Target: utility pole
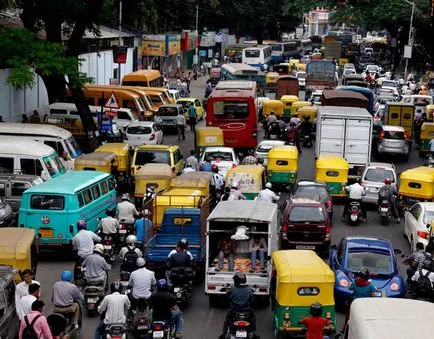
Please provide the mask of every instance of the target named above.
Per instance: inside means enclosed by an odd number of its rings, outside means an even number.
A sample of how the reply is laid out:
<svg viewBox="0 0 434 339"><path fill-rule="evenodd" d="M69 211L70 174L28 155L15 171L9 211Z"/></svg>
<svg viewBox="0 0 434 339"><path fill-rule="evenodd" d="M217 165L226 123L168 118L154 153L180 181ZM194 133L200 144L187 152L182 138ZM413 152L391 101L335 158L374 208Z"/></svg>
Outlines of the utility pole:
<svg viewBox="0 0 434 339"><path fill-rule="evenodd" d="M412 2L406 1L406 2L411 4L412 5L412 9L411 14L409 31L408 46L410 46L412 49L412 44L411 37L412 39L413 21L415 7L415 3L414 1ZM406 80L407 77L408 63L409 58L406 58L404 74L404 79Z"/></svg>
<svg viewBox="0 0 434 339"><path fill-rule="evenodd" d="M194 65L195 63L197 67L199 63L198 54L198 48L197 39L199 38L198 33L198 25L199 7L199 1L197 1L196 4L196 13L195 28L196 34L195 49L195 53L193 61Z"/></svg>
<svg viewBox="0 0 434 339"><path fill-rule="evenodd" d="M119 33L119 46L122 46L122 8L122 0L120 0L119 5L119 30L118 35ZM121 83L121 65L122 64L118 63L118 85L122 84Z"/></svg>

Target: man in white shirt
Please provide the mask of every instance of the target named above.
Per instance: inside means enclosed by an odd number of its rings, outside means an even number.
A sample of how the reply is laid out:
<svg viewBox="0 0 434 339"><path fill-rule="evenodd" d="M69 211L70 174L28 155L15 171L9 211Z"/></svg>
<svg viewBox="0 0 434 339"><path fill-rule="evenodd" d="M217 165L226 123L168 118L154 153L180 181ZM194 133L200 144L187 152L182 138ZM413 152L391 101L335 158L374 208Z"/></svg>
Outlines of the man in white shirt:
<svg viewBox="0 0 434 339"><path fill-rule="evenodd" d="M74 163L71 159L66 151L63 151L61 154L60 160L62 163L65 169L65 170L69 171L70 170L74 170Z"/></svg>
<svg viewBox="0 0 434 339"><path fill-rule="evenodd" d="M132 303L135 304L137 300L142 299L148 299L151 295L151 287L156 284L155 273L145 268L146 261L142 258L138 258L136 262L138 269L131 273L130 279L128 284L132 289Z"/></svg>
<svg viewBox="0 0 434 339"><path fill-rule="evenodd" d="M78 251L78 255L83 261L88 255L92 254L94 246L94 242L100 242L101 238L93 232L86 230L87 226L85 220L79 220L76 225L78 232L72 239L73 249Z"/></svg>
<svg viewBox="0 0 434 339"><path fill-rule="evenodd" d="M107 208L106 213L107 217L101 219L98 226L101 230L103 234L109 234L114 235L112 234L117 234L119 227L119 223L117 219L115 218L116 214L116 210L112 208Z"/></svg>
<svg viewBox="0 0 434 339"><path fill-rule="evenodd" d="M420 277L420 273L419 272L421 271L423 276L424 276L429 272L428 277L431 282L432 286L434 286L434 273L427 270L425 269L421 269L420 271L418 270L415 272L411 279L413 282L417 282L418 281Z"/></svg>
<svg viewBox="0 0 434 339"><path fill-rule="evenodd" d="M117 324L126 324L126 319L125 312L129 309L131 304L129 300L127 295L120 294L119 292L121 284L118 279L111 284L110 288L111 294L104 297L103 301L101 303L98 308L98 312L101 314L105 311L105 316L98 326L95 332L95 338L99 339L103 330L106 325Z"/></svg>
<svg viewBox="0 0 434 339"><path fill-rule="evenodd" d="M193 167L192 169L192 165L189 161L188 163L187 161L186 166L182 171L182 175L183 174L191 172L195 172L196 171Z"/></svg>
<svg viewBox="0 0 434 339"><path fill-rule="evenodd" d="M28 290L29 294L22 297L20 301L20 309L16 311L18 311L19 319L21 320L32 311L31 307L34 301L36 301L40 296L40 284L38 283L33 282L28 286Z"/></svg>
<svg viewBox="0 0 434 339"><path fill-rule="evenodd" d="M23 281L16 285L15 294L16 311L18 315L19 317L20 315L21 305L20 303L23 296L29 295L29 288L30 284L34 283L39 284L39 282L31 279L33 278L31 276L32 274L30 269L25 269L22 273Z"/></svg>
<svg viewBox="0 0 434 339"><path fill-rule="evenodd" d="M278 199L279 201L279 196L276 195L272 190L272 184L268 182L265 186L266 187L265 189L260 191L258 198L261 200L267 201L273 203L277 202Z"/></svg>
<svg viewBox="0 0 434 339"><path fill-rule="evenodd" d="M134 215L138 217L139 213L136 208L135 205L130 202L130 197L128 193L122 195L122 202L118 203L117 207L118 215L118 220L120 221L124 220L125 223L133 225L135 221Z"/></svg>
<svg viewBox="0 0 434 339"><path fill-rule="evenodd" d="M365 188L363 184L361 179L358 179L358 181L350 186L346 186L345 189L349 192L348 201L344 208L343 219L347 216L350 203L354 201L360 202L363 218L366 223L367 218L366 215L366 210L364 205L362 201L362 196L366 195Z"/></svg>
<svg viewBox="0 0 434 339"><path fill-rule="evenodd" d="M196 157L195 156L195 151L193 150L190 151L190 155L186 160L186 162L191 164L191 167L197 171L199 171L199 163Z"/></svg>

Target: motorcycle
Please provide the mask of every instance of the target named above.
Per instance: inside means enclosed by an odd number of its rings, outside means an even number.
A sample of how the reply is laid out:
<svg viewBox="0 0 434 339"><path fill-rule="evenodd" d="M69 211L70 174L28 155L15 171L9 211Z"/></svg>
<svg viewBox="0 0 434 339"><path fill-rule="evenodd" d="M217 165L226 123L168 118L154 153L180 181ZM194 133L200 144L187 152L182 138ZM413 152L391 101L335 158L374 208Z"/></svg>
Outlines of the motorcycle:
<svg viewBox="0 0 434 339"><path fill-rule="evenodd" d="M302 134L302 143L303 147L309 148L313 146L313 142L312 133L304 133L306 134Z"/></svg>
<svg viewBox="0 0 434 339"><path fill-rule="evenodd" d="M174 295L178 304L183 304L187 303L187 300L191 298L192 292L192 283L194 279L194 272L192 268L186 267L179 267L171 269L169 274L172 286L172 290L171 291Z"/></svg>
<svg viewBox="0 0 434 339"><path fill-rule="evenodd" d="M125 339L127 338L126 331L126 325L124 324L111 324L105 326L105 331L104 329L105 335L102 337L105 339Z"/></svg>
<svg viewBox="0 0 434 339"><path fill-rule="evenodd" d="M357 225L360 220L361 222L362 217L362 213L361 206L360 202L356 201L351 201L348 210L348 224L353 224Z"/></svg>
<svg viewBox="0 0 434 339"><path fill-rule="evenodd" d="M51 332L53 339L76 339L80 338L80 333L82 326L82 315L81 308L79 305L78 327L71 326L72 313L68 314L53 313L47 316L47 322Z"/></svg>
<svg viewBox="0 0 434 339"><path fill-rule="evenodd" d="M104 250L103 255L105 259L108 264L112 264L115 260L114 249L114 242L113 235L108 234L104 234L102 237L102 243L104 247Z"/></svg>
<svg viewBox="0 0 434 339"><path fill-rule="evenodd" d="M251 339L255 338L259 339L259 337L253 333L250 325L252 313L250 312L234 312L231 319L231 322L229 323L228 332L226 336L226 339L248 338Z"/></svg>
<svg viewBox="0 0 434 339"><path fill-rule="evenodd" d="M97 314L97 309L99 305L104 297L105 293L105 289L103 285L96 285L86 282L86 284L83 291L84 299L85 306L89 316L91 317Z"/></svg>
<svg viewBox="0 0 434 339"><path fill-rule="evenodd" d="M120 289L119 293L122 294L128 294L129 290L129 281L131 273L126 271L121 271L120 276L120 281L119 279L120 285Z"/></svg>
<svg viewBox="0 0 434 339"><path fill-rule="evenodd" d="M137 306L133 309L131 311L130 317L128 318L128 322L130 326L131 330L136 332L136 338L141 339L147 339L148 337L149 326L148 309L148 305L146 299L141 299L137 301Z"/></svg>
<svg viewBox="0 0 434 339"><path fill-rule="evenodd" d="M270 139L274 139L278 140L282 137L282 133L281 128L280 128L278 123L276 122L272 122L268 128L267 130L266 137L266 138Z"/></svg>
<svg viewBox="0 0 434 339"><path fill-rule="evenodd" d="M158 338L169 339L174 337L174 327L169 323L165 321L153 321L151 326L150 337L151 338Z"/></svg>
<svg viewBox="0 0 434 339"><path fill-rule="evenodd" d="M125 241L127 237L131 234L132 234L133 226L132 224L126 223L124 219L123 219L119 222L118 241L119 239L118 244L119 250L125 245Z"/></svg>
<svg viewBox="0 0 434 339"><path fill-rule="evenodd" d="M75 284L79 284L83 278L83 271L82 266L81 266L83 261L81 257L77 255L76 258L73 271L74 276L74 280Z"/></svg>
<svg viewBox="0 0 434 339"><path fill-rule="evenodd" d="M380 204L378 208L378 213L380 216L382 225L386 225L389 223L389 219L391 214L391 209L390 202L387 200L383 199Z"/></svg>

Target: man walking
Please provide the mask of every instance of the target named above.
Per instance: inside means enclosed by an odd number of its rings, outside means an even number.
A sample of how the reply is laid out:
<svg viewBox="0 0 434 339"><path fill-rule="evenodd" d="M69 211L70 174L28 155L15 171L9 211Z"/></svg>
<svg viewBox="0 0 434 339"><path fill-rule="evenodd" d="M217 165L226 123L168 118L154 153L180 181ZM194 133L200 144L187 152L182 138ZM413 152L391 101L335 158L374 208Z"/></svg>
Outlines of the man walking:
<svg viewBox="0 0 434 339"><path fill-rule="evenodd" d="M179 113L176 118L177 129L178 133L178 141L184 140L185 140L185 134L186 120L183 112L179 112Z"/></svg>
<svg viewBox="0 0 434 339"><path fill-rule="evenodd" d="M197 113L196 108L194 104L195 103L191 103L188 109L189 122L192 133L193 132L195 131L195 127L197 118Z"/></svg>

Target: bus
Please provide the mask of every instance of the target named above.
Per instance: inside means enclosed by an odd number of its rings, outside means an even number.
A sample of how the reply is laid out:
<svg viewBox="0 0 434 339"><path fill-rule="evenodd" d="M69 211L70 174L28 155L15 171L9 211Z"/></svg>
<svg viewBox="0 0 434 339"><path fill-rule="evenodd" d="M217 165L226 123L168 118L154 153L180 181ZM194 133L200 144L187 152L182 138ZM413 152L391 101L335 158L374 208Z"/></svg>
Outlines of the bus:
<svg viewBox="0 0 434 339"><path fill-rule="evenodd" d="M256 101L257 87L256 82L252 81L220 81L216 86L208 99L206 121L206 126L219 127L223 129L224 141L225 146L232 147L243 153L250 149L256 148L257 142L258 127Z"/></svg>
<svg viewBox="0 0 434 339"><path fill-rule="evenodd" d="M256 67L261 70L264 70L264 65L270 66L272 57L271 58L272 52L271 47L266 45L262 45L260 46L250 47L243 49L242 58L242 63L247 64L253 67Z"/></svg>
<svg viewBox="0 0 434 339"><path fill-rule="evenodd" d="M130 86L153 87L163 87L163 78L158 70L139 70L134 72L126 74L122 79L121 85L126 86Z"/></svg>
<svg viewBox="0 0 434 339"><path fill-rule="evenodd" d="M221 80L238 80L255 81L257 84L257 88L261 91L265 91L265 73L249 65L238 63L230 63L222 65L220 72Z"/></svg>
<svg viewBox="0 0 434 339"><path fill-rule="evenodd" d="M297 51L297 47L296 43L292 41L293 42L278 42L272 43L268 46L270 46L272 50L272 62L275 64L282 63L289 59L298 55Z"/></svg>

